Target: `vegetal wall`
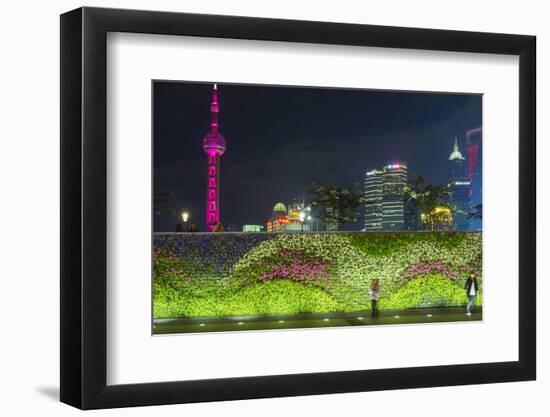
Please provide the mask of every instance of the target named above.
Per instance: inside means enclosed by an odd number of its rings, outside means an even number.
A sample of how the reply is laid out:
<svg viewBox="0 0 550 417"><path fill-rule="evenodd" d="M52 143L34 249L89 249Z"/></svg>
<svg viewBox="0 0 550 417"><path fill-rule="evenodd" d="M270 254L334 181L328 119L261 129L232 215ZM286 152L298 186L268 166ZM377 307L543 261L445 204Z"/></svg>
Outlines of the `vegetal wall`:
<svg viewBox="0 0 550 417"><path fill-rule="evenodd" d="M154 285L154 317L187 317L251 315L338 311L345 312L369 310L370 306L368 295L369 285L374 278L378 279L381 287L379 304L381 309L397 309L456 306L463 305L468 301L463 286L469 273L475 273L481 288L482 233L446 232L427 232L377 233L351 232L347 233L233 233L201 234L191 233L154 235L153 271Z"/></svg>

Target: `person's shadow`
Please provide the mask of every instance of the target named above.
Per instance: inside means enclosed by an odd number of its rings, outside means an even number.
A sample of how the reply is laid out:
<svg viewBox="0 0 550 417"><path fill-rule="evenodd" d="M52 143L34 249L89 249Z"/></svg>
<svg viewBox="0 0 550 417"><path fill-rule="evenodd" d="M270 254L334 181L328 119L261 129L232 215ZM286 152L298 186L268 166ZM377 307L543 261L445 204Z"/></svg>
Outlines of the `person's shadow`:
<svg viewBox="0 0 550 417"><path fill-rule="evenodd" d="M59 387L54 386L50 386L48 387L36 387L36 391L48 398L57 402L59 401L60 393Z"/></svg>

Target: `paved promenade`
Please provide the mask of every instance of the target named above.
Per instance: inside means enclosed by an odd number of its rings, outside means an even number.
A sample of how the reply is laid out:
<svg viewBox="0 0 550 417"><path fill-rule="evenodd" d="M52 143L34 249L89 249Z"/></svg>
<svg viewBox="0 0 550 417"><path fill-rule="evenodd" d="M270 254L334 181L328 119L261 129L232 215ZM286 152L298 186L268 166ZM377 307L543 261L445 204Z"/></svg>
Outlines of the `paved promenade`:
<svg viewBox="0 0 550 417"><path fill-rule="evenodd" d="M264 330L310 328L317 328L353 326L390 325L417 324L465 321L482 321L482 311L477 307L472 315L467 315L464 308L439 308L435 309L421 309L380 312L379 318L370 318L370 312L310 314L246 317L216 318L170 319L154 319L153 334L193 333L254 330Z"/></svg>

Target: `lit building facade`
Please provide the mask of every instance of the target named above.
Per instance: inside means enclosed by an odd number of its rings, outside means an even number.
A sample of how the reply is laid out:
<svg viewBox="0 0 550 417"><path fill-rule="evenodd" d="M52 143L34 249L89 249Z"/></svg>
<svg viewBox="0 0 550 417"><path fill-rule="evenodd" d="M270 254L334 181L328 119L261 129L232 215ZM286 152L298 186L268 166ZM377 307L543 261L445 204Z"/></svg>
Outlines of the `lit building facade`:
<svg viewBox="0 0 550 417"><path fill-rule="evenodd" d="M376 230L382 230L383 226L382 218L383 219L382 201L383 193L383 170L375 170L367 171L364 184L365 188L365 197L366 201L365 206L365 230L369 231Z"/></svg>
<svg viewBox="0 0 550 417"><path fill-rule="evenodd" d="M467 168L466 159L459 150L458 141L456 137L453 150L449 157L449 180L451 204L455 207L452 216L454 223L454 229L459 230L471 230L471 220L469 216L471 209L471 181L467 175Z"/></svg>
<svg viewBox="0 0 550 417"><path fill-rule="evenodd" d="M404 208L404 230L413 231L422 229L420 219L420 210L411 200L407 203L406 201Z"/></svg>
<svg viewBox="0 0 550 417"><path fill-rule="evenodd" d="M266 224L266 228L267 232L284 232L285 228L288 223L288 216L287 209L284 203L280 202L274 206L271 217L267 220Z"/></svg>
<svg viewBox="0 0 550 417"><path fill-rule="evenodd" d="M274 206L271 217L266 221L266 230L269 232L303 232L311 230L310 222L311 218L308 208L304 207L304 204L292 203L287 210L287 208L284 203L279 202Z"/></svg>
<svg viewBox="0 0 550 417"><path fill-rule="evenodd" d="M218 117L219 109L217 84L213 84L211 108L211 124L210 131L205 136L202 143L203 149L207 156L207 179L206 202L206 226L209 231L213 231L217 224L220 223L220 160L226 149L226 142L224 138L218 131Z"/></svg>
<svg viewBox="0 0 550 417"><path fill-rule="evenodd" d="M243 225L242 230L244 232L262 232L263 230L263 226L259 225Z"/></svg>
<svg viewBox="0 0 550 417"><path fill-rule="evenodd" d="M471 129L466 132L467 169L467 177L471 184L471 201L472 207L482 203L482 142L482 127ZM481 219L472 219L472 228L477 229L481 229Z"/></svg>
<svg viewBox="0 0 550 417"><path fill-rule="evenodd" d="M451 190L451 202L456 208L453 212L453 216L456 230L472 230L471 220L469 213L472 211L470 194L471 190L471 182L465 178L466 179L455 179L457 178L451 180L450 184Z"/></svg>
<svg viewBox="0 0 550 417"><path fill-rule="evenodd" d="M446 231L453 230L454 226L452 211L448 207L442 206L437 206L430 212L428 214L424 213L421 214L421 220L424 225L427 225L429 230Z"/></svg>
<svg viewBox="0 0 550 417"><path fill-rule="evenodd" d="M405 230L405 217L404 190L407 185L408 179L407 167L402 164L390 164L380 169L371 170L367 172L365 180L365 230L369 231L378 230Z"/></svg>
<svg viewBox="0 0 550 417"><path fill-rule="evenodd" d="M304 203L295 203L290 204L288 210L288 222L285 227L285 232L303 232L311 230L310 223L307 218L311 219L309 212Z"/></svg>
<svg viewBox="0 0 550 417"><path fill-rule="evenodd" d="M395 164L384 167L384 171L383 196L382 200L383 220L383 230L404 230L405 226L404 188L407 186L408 178L407 167L399 164Z"/></svg>

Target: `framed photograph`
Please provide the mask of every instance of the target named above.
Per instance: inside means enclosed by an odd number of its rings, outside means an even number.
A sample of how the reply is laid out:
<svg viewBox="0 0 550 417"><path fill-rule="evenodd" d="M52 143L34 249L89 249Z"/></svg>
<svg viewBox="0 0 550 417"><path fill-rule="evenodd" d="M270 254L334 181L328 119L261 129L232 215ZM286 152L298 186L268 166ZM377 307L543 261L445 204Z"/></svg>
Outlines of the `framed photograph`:
<svg viewBox="0 0 550 417"><path fill-rule="evenodd" d="M213 332L482 320L482 95L476 94L443 93L188 82L154 80L153 85L153 182L154 210L153 247L153 334ZM396 119L396 108L405 112Z"/></svg>
<svg viewBox="0 0 550 417"><path fill-rule="evenodd" d="M93 8L81 8L61 15L61 402L86 409L532 380L536 377L535 256L535 37L530 36L240 17Z"/></svg>

